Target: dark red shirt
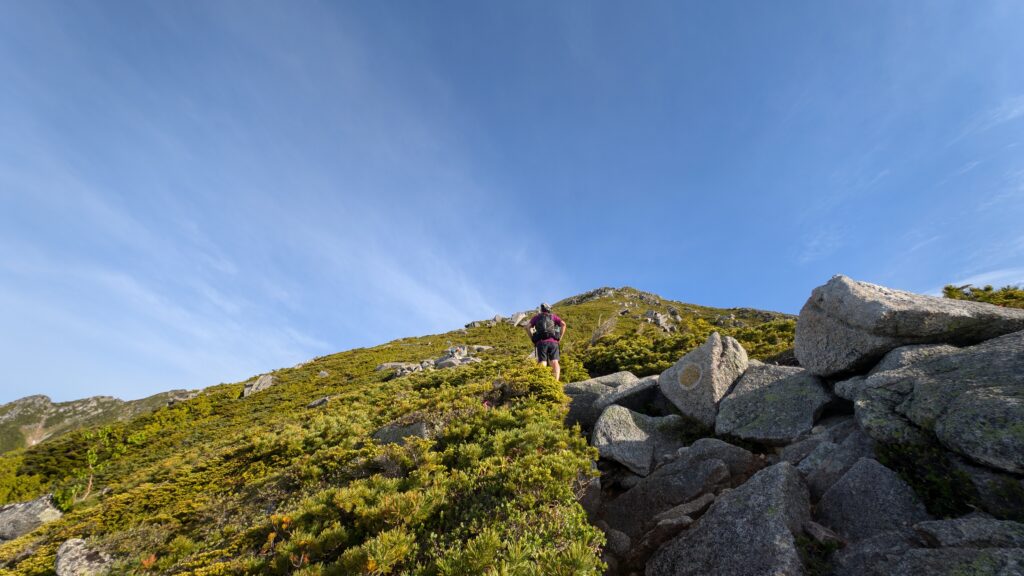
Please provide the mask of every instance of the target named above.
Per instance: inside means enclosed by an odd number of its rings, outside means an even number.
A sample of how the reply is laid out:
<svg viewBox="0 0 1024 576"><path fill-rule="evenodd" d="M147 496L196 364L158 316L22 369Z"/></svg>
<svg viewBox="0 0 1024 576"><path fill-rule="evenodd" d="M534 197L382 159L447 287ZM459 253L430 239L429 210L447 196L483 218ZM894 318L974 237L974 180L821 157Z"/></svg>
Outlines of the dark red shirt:
<svg viewBox="0 0 1024 576"><path fill-rule="evenodd" d="M565 323L560 317L553 313L551 313L552 318L554 322L557 326L565 327ZM529 322L529 326L534 327L539 320L543 314L536 314ZM558 340L554 338L549 338L542 340L538 341L538 343L543 342L558 342Z"/></svg>

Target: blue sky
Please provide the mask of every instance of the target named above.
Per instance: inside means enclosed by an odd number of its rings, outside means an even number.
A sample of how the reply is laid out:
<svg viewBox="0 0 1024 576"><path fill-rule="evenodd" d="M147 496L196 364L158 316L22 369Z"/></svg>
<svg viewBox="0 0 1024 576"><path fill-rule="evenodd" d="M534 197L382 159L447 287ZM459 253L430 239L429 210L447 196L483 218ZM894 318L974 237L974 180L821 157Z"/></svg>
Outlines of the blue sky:
<svg viewBox="0 0 1024 576"><path fill-rule="evenodd" d="M4 2L0 22L0 317L1 402L40 392L60 401L101 393L130 399L173 388L194 388L231 381L331 352L459 327L467 321L512 312L603 285L630 285L692 303L798 311L812 288L837 273L913 291L934 292L949 282L1024 283L1024 4L1017 2L599 2L132 2Z"/></svg>

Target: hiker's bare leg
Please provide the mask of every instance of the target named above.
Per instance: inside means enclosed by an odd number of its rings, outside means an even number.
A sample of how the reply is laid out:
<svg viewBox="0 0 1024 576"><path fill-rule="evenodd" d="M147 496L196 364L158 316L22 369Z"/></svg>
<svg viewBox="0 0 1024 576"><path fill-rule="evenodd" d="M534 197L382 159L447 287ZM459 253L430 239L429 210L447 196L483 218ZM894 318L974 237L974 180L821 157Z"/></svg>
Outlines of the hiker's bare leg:
<svg viewBox="0 0 1024 576"><path fill-rule="evenodd" d="M560 381L560 365L559 360L552 360L551 363L553 370L554 377L556 381Z"/></svg>
<svg viewBox="0 0 1024 576"><path fill-rule="evenodd" d="M546 361L539 361L539 364L546 367L548 366L548 362Z"/></svg>

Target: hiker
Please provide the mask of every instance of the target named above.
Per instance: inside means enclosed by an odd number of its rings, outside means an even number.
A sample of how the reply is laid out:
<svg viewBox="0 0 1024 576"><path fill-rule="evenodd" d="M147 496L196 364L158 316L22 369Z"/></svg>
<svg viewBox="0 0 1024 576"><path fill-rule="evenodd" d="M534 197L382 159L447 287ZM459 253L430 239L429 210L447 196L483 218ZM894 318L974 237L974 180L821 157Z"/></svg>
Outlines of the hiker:
<svg viewBox="0 0 1024 576"><path fill-rule="evenodd" d="M567 326L561 318L552 313L550 305L541 303L540 313L534 316L525 327L535 346L537 361L542 365L546 366L551 365L556 382L560 380L559 347L559 342L565 335Z"/></svg>

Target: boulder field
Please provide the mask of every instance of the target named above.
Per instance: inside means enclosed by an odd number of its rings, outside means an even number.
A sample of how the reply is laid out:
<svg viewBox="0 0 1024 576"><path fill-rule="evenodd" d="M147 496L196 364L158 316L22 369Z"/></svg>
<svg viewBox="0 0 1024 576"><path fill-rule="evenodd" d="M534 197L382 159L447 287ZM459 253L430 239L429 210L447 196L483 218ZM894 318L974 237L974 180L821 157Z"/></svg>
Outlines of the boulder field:
<svg viewBox="0 0 1024 576"><path fill-rule="evenodd" d="M599 452L600 477L591 482L583 499L592 521L608 535L603 557L610 575L649 576L705 575L740 576L936 574L1023 575L1024 563L1024 311L918 295L837 276L813 291L798 319L795 346L799 366L782 366L750 360L739 342L716 333L661 374L642 378L623 372L564 385L571 400L567 423L581 428Z"/></svg>

